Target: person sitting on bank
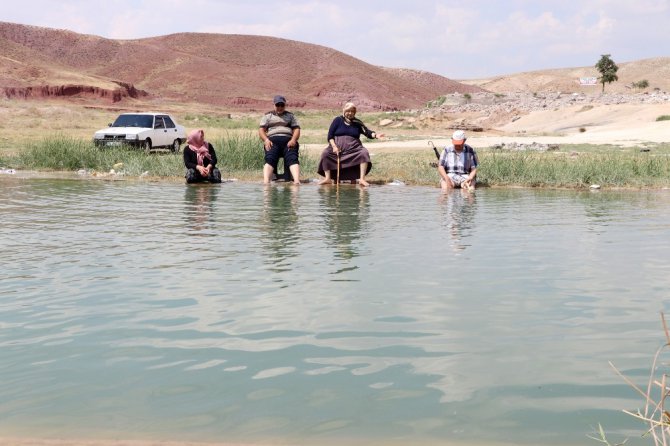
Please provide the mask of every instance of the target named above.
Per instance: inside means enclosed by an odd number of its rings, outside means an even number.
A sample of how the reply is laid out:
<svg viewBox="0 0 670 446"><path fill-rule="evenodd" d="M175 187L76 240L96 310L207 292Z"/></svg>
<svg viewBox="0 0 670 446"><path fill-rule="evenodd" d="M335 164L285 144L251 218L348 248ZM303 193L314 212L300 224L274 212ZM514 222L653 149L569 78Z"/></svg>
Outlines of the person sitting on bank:
<svg viewBox="0 0 670 446"><path fill-rule="evenodd" d="M465 132L461 130L456 130L452 136L452 144L446 147L440 157L438 165L438 170L440 177L440 182L442 190L449 190L455 188L460 188L470 190L475 188L478 159L474 149L469 145L465 144L466 138Z"/></svg>
<svg viewBox="0 0 670 446"><path fill-rule="evenodd" d="M284 169L288 168L295 184L300 184L299 145L298 140L300 136L300 126L295 116L285 109L286 105L286 100L284 96L278 95L273 99L275 110L265 114L260 122L259 135L264 144L265 156L265 163L263 169L263 180L266 184L271 182L273 175L277 170L277 165L280 157L284 159Z"/></svg>
<svg viewBox="0 0 670 446"><path fill-rule="evenodd" d="M368 129L363 122L355 117L357 110L355 104L349 102L344 105L342 115L335 117L330 126L327 138L329 145L322 153L317 172L325 178L318 184L330 184L334 175L337 179L338 161L339 157L339 180L344 181L356 181L363 186L370 186L365 178L372 168L369 152L363 145L360 139L361 133L369 139L376 139L384 136Z"/></svg>
<svg viewBox="0 0 670 446"><path fill-rule="evenodd" d="M204 139L204 130L198 129L190 132L187 138L187 146L183 151L183 158L186 169L186 183L195 183L207 181L213 183L222 183L220 170L216 167L217 159L214 147Z"/></svg>

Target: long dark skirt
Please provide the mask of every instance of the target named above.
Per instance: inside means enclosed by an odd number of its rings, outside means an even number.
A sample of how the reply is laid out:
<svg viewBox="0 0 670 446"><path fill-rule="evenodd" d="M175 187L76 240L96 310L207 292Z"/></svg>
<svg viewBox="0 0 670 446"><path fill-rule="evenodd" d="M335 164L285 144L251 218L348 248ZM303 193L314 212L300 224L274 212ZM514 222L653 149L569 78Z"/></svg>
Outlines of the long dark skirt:
<svg viewBox="0 0 670 446"><path fill-rule="evenodd" d="M335 136L335 143L340 149L340 172L339 177L341 181L350 181L360 179L360 164L367 162L366 176L371 171L372 167L368 150L364 147L359 139L349 136ZM324 176L327 170L331 170L331 177L334 181L337 177L337 155L333 152L332 148L329 144L322 152L317 171L319 175Z"/></svg>

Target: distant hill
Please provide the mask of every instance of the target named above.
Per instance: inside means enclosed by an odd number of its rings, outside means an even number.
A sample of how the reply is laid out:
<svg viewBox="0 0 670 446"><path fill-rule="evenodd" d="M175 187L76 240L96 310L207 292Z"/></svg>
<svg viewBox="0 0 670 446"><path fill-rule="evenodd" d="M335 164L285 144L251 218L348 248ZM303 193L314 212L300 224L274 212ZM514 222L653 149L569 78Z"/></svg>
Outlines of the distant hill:
<svg viewBox="0 0 670 446"><path fill-rule="evenodd" d="M463 84L429 72L407 69L397 69L375 66L327 47L271 37L217 34L185 33L134 40L113 40L61 30L0 22L0 91L12 98L65 97L72 101L87 102L130 102L136 101L199 103L249 110L265 110L271 108L271 97L278 93L286 95L290 108L325 109L337 108L350 99L364 109L392 110L422 107L428 101L449 93L471 93L481 91L480 86Z"/></svg>
<svg viewBox="0 0 670 446"><path fill-rule="evenodd" d="M525 72L483 79L460 81L495 93L522 92L589 92L600 93L603 85L589 86L581 86L578 81L582 77L598 77L599 75L595 67L564 68ZM640 92L632 87L632 84L645 80L649 81L649 86L646 90L650 91L657 88L666 92L670 91L670 57L661 57L621 63L615 61L619 68L617 73L619 80L605 85L605 91L613 93Z"/></svg>

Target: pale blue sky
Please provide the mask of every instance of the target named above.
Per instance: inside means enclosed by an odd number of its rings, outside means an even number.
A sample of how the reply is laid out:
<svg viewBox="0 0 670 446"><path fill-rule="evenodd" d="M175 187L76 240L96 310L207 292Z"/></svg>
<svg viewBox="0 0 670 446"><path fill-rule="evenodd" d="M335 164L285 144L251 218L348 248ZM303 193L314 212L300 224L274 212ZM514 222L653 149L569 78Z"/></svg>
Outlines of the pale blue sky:
<svg viewBox="0 0 670 446"><path fill-rule="evenodd" d="M542 69L593 66L601 54L609 53L617 63L653 57L670 56L670 0L472 0L468 1L376 0L299 0L281 1L251 0L117 0L96 1L83 0L0 0L0 20L17 23L63 29L115 39L130 39L184 32L203 32L275 36L330 47L376 65L427 70L455 79L472 79Z"/></svg>

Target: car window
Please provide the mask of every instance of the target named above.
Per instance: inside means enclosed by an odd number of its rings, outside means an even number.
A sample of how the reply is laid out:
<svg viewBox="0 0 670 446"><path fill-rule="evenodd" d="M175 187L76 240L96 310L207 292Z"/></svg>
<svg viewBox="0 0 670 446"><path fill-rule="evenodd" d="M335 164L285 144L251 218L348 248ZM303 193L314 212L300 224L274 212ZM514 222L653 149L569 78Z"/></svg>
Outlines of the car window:
<svg viewBox="0 0 670 446"><path fill-rule="evenodd" d="M156 129L161 129L165 128L164 122L162 117L158 116L157 116L155 120L154 127Z"/></svg>
<svg viewBox="0 0 670 446"><path fill-rule="evenodd" d="M123 114L125 115L119 115L112 125L112 127L132 127L149 128L153 128L153 116L147 115Z"/></svg>
<svg viewBox="0 0 670 446"><path fill-rule="evenodd" d="M163 116L166 128L175 128L175 125L171 118L168 116Z"/></svg>

